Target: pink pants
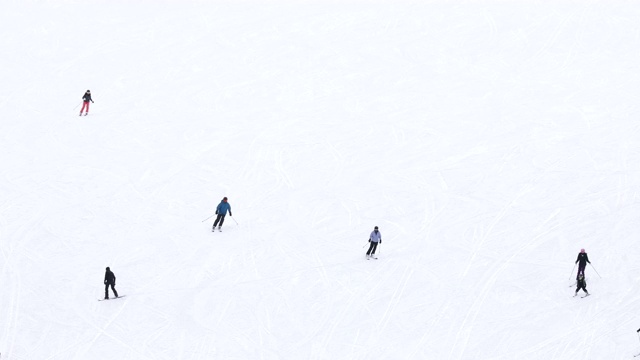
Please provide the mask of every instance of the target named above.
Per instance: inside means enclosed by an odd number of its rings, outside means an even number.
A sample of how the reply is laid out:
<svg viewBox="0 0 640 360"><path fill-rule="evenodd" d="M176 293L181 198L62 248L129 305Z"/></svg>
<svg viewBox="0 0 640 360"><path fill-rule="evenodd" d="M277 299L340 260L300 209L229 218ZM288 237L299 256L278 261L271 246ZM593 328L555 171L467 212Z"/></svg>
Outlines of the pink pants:
<svg viewBox="0 0 640 360"><path fill-rule="evenodd" d="M80 112L81 114L85 109L86 106L86 113L88 113L89 109L89 104L90 102L89 101L85 101L84 100L83 105Z"/></svg>

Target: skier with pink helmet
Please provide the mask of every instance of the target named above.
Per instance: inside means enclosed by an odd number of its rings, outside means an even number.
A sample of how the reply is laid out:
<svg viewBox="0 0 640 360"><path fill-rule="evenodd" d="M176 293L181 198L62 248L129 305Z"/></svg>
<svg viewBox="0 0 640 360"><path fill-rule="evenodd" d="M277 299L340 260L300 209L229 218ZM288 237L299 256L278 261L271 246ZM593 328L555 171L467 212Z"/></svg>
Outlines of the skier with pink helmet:
<svg viewBox="0 0 640 360"><path fill-rule="evenodd" d="M581 273L584 277L584 274L585 269L587 263L591 264L590 263L587 253L586 254L585 249L581 249L576 261L574 262L579 265L578 266L578 270L576 279L577 281Z"/></svg>

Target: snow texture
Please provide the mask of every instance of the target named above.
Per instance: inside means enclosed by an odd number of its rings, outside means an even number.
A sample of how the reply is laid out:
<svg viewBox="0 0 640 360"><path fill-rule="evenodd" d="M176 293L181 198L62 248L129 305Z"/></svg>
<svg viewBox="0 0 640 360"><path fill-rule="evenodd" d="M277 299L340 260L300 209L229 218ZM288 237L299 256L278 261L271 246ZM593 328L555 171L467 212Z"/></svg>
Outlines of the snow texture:
<svg viewBox="0 0 640 360"><path fill-rule="evenodd" d="M627 359L638 352L639 317L640 152L639 147L640 3L629 1L469 1L380 2L50 1L3 1L0 12L0 161L0 352L3 359ZM585 248L594 266L586 269L590 299L574 298L572 265L580 248ZM223 196L228 196L235 218L227 216L222 233L212 233L210 216ZM117 290L127 298L100 302L106 265L117 275ZM384 236L375 261L365 261L366 239L376 224ZM88 88L94 96L88 116L78 117L80 98Z"/></svg>

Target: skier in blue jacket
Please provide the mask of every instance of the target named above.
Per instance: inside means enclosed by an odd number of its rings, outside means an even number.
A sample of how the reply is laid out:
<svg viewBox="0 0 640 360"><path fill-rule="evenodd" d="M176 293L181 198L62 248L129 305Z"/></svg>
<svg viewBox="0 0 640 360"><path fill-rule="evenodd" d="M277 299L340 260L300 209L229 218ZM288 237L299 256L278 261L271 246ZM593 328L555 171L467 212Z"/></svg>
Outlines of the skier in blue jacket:
<svg viewBox="0 0 640 360"><path fill-rule="evenodd" d="M218 206L217 206L215 214L217 214L217 217L213 225L212 230L213 231L215 230L216 226L218 226L218 230L221 231L221 227L223 224L227 211L228 211L230 216L232 216L231 209L231 207L228 201L227 197L224 197Z"/></svg>
<svg viewBox="0 0 640 360"><path fill-rule="evenodd" d="M376 255L375 257L375 252L377 247L380 242L380 245L382 241L381 236L381 234L378 229L378 226L375 226L374 229L370 235L370 236L369 240L370 246L366 254L367 259L372 258L377 259Z"/></svg>

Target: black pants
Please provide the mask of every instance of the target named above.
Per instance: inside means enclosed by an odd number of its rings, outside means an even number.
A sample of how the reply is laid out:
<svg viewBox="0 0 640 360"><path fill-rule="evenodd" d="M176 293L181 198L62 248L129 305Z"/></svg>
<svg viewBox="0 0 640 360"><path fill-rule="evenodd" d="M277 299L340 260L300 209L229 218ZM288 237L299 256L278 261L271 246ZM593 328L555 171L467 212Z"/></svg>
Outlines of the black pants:
<svg viewBox="0 0 640 360"><path fill-rule="evenodd" d="M576 275L576 280L578 280L580 274L582 274L584 277L584 272L586 267L586 263L583 267L583 265L579 265L578 268L577 277Z"/></svg>
<svg viewBox="0 0 640 360"><path fill-rule="evenodd" d="M222 226L224 221L225 215L219 214L218 214L216 219L213 225L213 229L214 228L218 225L219 222L219 226Z"/></svg>
<svg viewBox="0 0 640 360"><path fill-rule="evenodd" d="M107 283L106 285L105 283L105 298L109 298L108 289L110 285L111 287L111 288L116 298L117 296L118 298L118 294L115 288L115 284L111 283Z"/></svg>
<svg viewBox="0 0 640 360"><path fill-rule="evenodd" d="M371 255L375 254L376 249L378 244L378 242L370 242L370 246L366 254L367 255Z"/></svg>

